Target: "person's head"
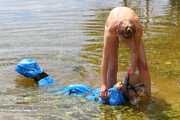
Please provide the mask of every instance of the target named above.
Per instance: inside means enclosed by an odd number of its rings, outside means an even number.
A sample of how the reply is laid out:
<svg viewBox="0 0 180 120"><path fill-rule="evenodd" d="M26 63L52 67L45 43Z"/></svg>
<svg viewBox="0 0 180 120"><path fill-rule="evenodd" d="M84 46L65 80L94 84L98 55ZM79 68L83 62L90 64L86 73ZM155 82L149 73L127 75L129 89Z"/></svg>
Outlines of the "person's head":
<svg viewBox="0 0 180 120"><path fill-rule="evenodd" d="M135 36L136 30L135 26L133 22L128 20L123 20L125 21L120 22L118 30L119 37L119 41L120 40L132 39L133 36Z"/></svg>

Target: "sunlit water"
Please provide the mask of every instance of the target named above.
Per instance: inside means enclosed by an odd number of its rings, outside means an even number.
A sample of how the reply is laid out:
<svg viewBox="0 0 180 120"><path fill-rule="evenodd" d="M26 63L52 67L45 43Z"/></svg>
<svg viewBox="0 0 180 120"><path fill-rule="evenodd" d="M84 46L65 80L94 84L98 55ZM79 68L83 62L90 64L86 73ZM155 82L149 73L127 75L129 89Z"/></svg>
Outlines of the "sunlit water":
<svg viewBox="0 0 180 120"><path fill-rule="evenodd" d="M124 120L128 119L133 120L150 119L165 120L169 119L176 120L180 119L180 51L180 0L145 0L141 1L137 0L78 0L0 0L0 90L0 119L9 120L51 120L56 119L71 120L80 119L84 120L89 119L114 120ZM109 12L113 7L126 5L134 9L140 17L145 31L144 38L148 61L151 73L152 85L152 100L149 105L142 109L138 107L126 106L120 106L114 107L103 105L88 101L82 98L68 96L54 95L46 91L69 84L78 83L88 84L97 87L99 84L99 75L102 48L104 24ZM51 74L57 81L57 85L47 89L42 89L35 87L31 80L27 80L20 76L14 71L16 63L22 58L36 58L49 74ZM129 56L127 48L121 48L119 52L119 68L118 79L122 81L129 63Z"/></svg>

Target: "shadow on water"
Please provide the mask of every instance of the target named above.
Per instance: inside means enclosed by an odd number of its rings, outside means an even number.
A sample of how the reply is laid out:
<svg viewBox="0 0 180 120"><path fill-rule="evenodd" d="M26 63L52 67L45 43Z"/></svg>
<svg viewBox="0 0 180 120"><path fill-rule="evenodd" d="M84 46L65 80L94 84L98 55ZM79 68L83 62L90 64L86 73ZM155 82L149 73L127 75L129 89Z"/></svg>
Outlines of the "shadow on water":
<svg viewBox="0 0 180 120"><path fill-rule="evenodd" d="M17 88L21 87L26 88L37 88L37 86L33 79L28 78L21 76L17 76L15 80L15 83Z"/></svg>
<svg viewBox="0 0 180 120"><path fill-rule="evenodd" d="M146 119L161 120L178 119L179 116L171 116L168 114L166 113L173 111L170 104L169 104L162 99L153 97L151 102L147 107L146 105L137 107L136 106L126 105L119 107L104 106L100 106L101 114L100 120L118 120L120 119L124 120L129 119L127 120L132 120L136 119L137 120Z"/></svg>

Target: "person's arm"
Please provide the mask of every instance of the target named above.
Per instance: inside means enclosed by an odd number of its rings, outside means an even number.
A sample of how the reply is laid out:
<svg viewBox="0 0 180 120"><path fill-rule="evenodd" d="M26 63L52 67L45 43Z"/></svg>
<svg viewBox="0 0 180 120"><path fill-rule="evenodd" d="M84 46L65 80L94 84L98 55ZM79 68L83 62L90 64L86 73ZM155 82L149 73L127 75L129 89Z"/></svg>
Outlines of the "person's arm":
<svg viewBox="0 0 180 120"><path fill-rule="evenodd" d="M132 72L135 72L137 69L142 77L142 82L144 83L145 87L145 89L147 97L150 97L151 95L151 85L150 76L149 72L146 58L145 53L143 42L142 40L136 41L138 40L133 39L135 40L131 40L134 42L131 42L131 64Z"/></svg>
<svg viewBox="0 0 180 120"><path fill-rule="evenodd" d="M108 96L107 93L107 89L110 88L116 83L117 79L118 63L118 48L119 42L117 36L110 32L108 28L105 28L104 39L103 56L101 66L101 95L102 97L106 97Z"/></svg>
<svg viewBox="0 0 180 120"><path fill-rule="evenodd" d="M146 92L148 98L150 98L151 94L151 83L150 76L147 63L144 47L144 44L141 38L142 38L143 33L143 29L142 25L141 25L139 20L138 17L137 17L134 22L135 22L136 32L135 36L130 40L129 45L129 46L131 50L131 64L132 70L134 73L137 69L139 71L141 76L142 76L142 82L144 83Z"/></svg>

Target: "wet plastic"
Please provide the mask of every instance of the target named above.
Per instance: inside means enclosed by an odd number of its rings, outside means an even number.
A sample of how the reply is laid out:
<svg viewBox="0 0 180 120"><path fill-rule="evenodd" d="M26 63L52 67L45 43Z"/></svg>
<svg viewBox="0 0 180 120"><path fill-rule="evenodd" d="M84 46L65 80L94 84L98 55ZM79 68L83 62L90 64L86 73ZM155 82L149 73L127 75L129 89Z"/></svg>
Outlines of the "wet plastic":
<svg viewBox="0 0 180 120"><path fill-rule="evenodd" d="M37 76L43 72L44 72L44 69L39 65L35 59L24 59L20 61L16 66L16 72L17 72L22 75L29 78L33 78L32 79ZM49 76L45 77L39 80L38 83L39 86L47 86L54 83L55 80L54 80L52 76Z"/></svg>
<svg viewBox="0 0 180 120"><path fill-rule="evenodd" d="M102 99L104 98L100 97L100 89L98 88L92 88L89 86L82 84L75 84L71 85L68 86L64 87L63 87L53 92L56 94L70 95L75 96L80 96L84 97L89 100L94 101L95 101L102 104L117 105L121 105L125 103L126 101L124 96L122 92L123 91L121 91L114 87L109 89L108 92L109 97L106 99Z"/></svg>
<svg viewBox="0 0 180 120"><path fill-rule="evenodd" d="M52 92L55 94L71 95L76 96L80 96L85 98L88 100L95 101L102 104L117 105L121 105L125 103L126 101L122 92L123 91L121 91L114 87L109 89L108 92L108 96L110 96L106 99L102 99L104 98L100 97L100 90L99 88L95 88L95 89L89 86L81 84L75 84L63 87L62 87ZM26 77L33 78L37 76L43 72L44 72L43 68L38 64L36 60L32 59L23 59L18 63L16 67L16 71L20 74ZM55 80L50 76L47 76L38 81L38 85L41 86L47 86L53 83L54 83Z"/></svg>

